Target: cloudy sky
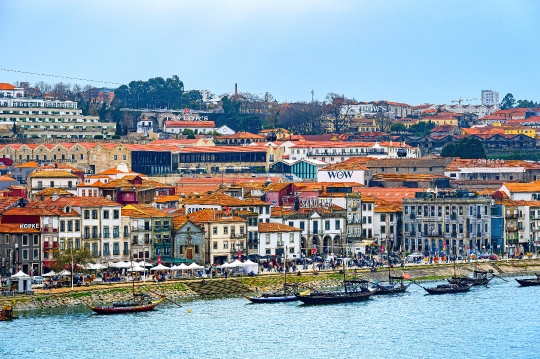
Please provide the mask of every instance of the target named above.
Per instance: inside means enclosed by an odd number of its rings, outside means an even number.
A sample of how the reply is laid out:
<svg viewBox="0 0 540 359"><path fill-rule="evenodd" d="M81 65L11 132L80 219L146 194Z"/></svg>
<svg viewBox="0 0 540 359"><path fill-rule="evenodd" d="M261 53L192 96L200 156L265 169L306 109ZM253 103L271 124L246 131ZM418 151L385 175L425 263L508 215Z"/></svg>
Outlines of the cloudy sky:
<svg viewBox="0 0 540 359"><path fill-rule="evenodd" d="M516 98L540 101L538 82L540 73L536 70L540 49L536 42L540 33L540 1L427 0L363 1L272 0L139 1L135 0L51 1L0 0L0 82L29 81L76 82L72 80L10 72L5 69L121 83L161 76L178 75L188 89L207 89L217 94L232 92L236 82L241 90L256 93L270 92L278 101L308 101L314 89L316 99L323 99L326 93L335 92L364 101L383 99L411 103L447 103L454 99L479 97L481 89L492 89L504 94L512 92ZM95 86L117 86L92 81Z"/></svg>

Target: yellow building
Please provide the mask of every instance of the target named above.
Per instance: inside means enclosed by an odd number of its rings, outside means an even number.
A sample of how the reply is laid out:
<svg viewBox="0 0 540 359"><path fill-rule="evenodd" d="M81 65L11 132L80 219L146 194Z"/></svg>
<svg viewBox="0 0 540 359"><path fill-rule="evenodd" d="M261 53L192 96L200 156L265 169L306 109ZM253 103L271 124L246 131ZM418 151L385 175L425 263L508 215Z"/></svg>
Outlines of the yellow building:
<svg viewBox="0 0 540 359"><path fill-rule="evenodd" d="M459 125L459 120L453 117L425 117L418 121L421 122L431 122L436 126L446 125L457 126Z"/></svg>

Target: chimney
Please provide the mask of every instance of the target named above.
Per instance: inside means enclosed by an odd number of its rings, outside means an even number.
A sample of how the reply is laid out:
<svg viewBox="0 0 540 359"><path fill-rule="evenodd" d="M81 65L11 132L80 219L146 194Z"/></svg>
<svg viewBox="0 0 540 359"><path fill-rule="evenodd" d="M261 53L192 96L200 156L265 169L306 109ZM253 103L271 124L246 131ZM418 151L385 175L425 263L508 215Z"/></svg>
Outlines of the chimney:
<svg viewBox="0 0 540 359"><path fill-rule="evenodd" d="M238 90L237 83L235 83L235 100L238 96Z"/></svg>

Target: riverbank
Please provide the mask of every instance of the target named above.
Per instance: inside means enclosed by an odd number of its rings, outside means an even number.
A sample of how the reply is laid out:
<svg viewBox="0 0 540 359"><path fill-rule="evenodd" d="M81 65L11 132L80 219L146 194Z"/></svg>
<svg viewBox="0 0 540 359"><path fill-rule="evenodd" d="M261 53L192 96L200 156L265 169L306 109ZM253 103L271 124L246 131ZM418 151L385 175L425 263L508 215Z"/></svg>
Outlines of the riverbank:
<svg viewBox="0 0 540 359"><path fill-rule="evenodd" d="M200 279L188 280L173 280L163 283L136 283L137 291L146 292L150 291L170 298L185 299L201 297L210 292L215 296L248 292L260 292L276 290L282 287L284 275L275 273L263 273L255 277L245 277L233 279L216 278L206 280L203 286ZM50 290L39 290L33 295L0 298L14 301L18 310L83 305L94 303L105 303L115 301L126 301L132 298L132 283L120 283L118 284L104 284L87 287L65 288ZM536 272L540 273L540 258L521 260L456 263L457 276L469 275L478 264L484 270L491 270L499 276L516 276L530 274ZM392 271L394 276L404 273L410 274L412 279L419 281L438 280L454 276L454 265L450 263L429 265L408 265L404 268L399 267ZM298 283L301 288L312 288L316 289L338 287L344 277L336 271L323 271L314 276L311 272L303 272L300 276L293 274L287 276L290 283ZM371 281L383 281L388 278L388 270L379 268L376 272L372 272L368 269L356 269L357 274ZM226 291L229 283L235 287L235 292ZM347 269L348 277L353 273L354 269Z"/></svg>

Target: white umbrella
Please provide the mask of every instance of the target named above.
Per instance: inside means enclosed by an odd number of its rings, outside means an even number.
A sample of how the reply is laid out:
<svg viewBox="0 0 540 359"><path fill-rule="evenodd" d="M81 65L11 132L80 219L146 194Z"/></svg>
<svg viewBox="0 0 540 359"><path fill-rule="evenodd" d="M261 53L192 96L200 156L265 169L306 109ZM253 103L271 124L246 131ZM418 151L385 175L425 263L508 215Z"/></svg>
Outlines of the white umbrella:
<svg viewBox="0 0 540 359"><path fill-rule="evenodd" d="M95 264L94 264L92 269L98 270L101 269L108 268L104 265L99 263Z"/></svg>
<svg viewBox="0 0 540 359"><path fill-rule="evenodd" d="M161 264L158 265L154 267L150 268L150 271L163 270L170 270L170 268L165 266Z"/></svg>
<svg viewBox="0 0 540 359"><path fill-rule="evenodd" d="M125 262L121 261L121 262L114 263L113 266L113 267L118 268L127 268L131 267L131 263L127 262Z"/></svg>
<svg viewBox="0 0 540 359"><path fill-rule="evenodd" d="M194 262L192 262L188 267L187 265L187 269L201 269L205 267L198 265Z"/></svg>
<svg viewBox="0 0 540 359"><path fill-rule="evenodd" d="M153 264L143 261L137 263L140 264L138 265L145 267L151 267L152 265Z"/></svg>
<svg viewBox="0 0 540 359"><path fill-rule="evenodd" d="M177 268L177 269L182 270L188 269L189 268L185 263L181 263Z"/></svg>
<svg viewBox="0 0 540 359"><path fill-rule="evenodd" d="M221 268L228 268L235 267L231 264L233 263L229 263L225 262L225 263L218 267Z"/></svg>
<svg viewBox="0 0 540 359"><path fill-rule="evenodd" d="M134 266L126 270L129 272L139 272L146 271L146 269L142 267L137 265L138 266Z"/></svg>
<svg viewBox="0 0 540 359"><path fill-rule="evenodd" d="M56 275L57 274L53 271L51 271L42 275L44 277L52 277Z"/></svg>
<svg viewBox="0 0 540 359"><path fill-rule="evenodd" d="M231 266L234 267L243 267L245 264L240 261L237 258L235 261L231 263Z"/></svg>
<svg viewBox="0 0 540 359"><path fill-rule="evenodd" d="M58 275L63 276L67 276L71 275L71 272L64 269L64 270L59 273L58 274Z"/></svg>
<svg viewBox="0 0 540 359"><path fill-rule="evenodd" d="M31 277L25 273L21 270L12 276L10 277L12 278L16 278L14 279L21 278L26 278Z"/></svg>

